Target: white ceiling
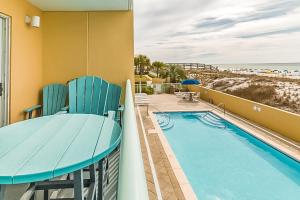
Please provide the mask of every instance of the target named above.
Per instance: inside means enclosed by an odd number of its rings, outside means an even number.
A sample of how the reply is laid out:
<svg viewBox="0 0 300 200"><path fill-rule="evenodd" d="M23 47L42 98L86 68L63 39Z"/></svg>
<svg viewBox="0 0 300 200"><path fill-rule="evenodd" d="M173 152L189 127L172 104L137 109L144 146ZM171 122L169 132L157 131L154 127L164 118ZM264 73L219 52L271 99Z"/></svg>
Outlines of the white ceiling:
<svg viewBox="0 0 300 200"><path fill-rule="evenodd" d="M90 11L109 10L131 10L132 8L132 0L27 0L44 11Z"/></svg>

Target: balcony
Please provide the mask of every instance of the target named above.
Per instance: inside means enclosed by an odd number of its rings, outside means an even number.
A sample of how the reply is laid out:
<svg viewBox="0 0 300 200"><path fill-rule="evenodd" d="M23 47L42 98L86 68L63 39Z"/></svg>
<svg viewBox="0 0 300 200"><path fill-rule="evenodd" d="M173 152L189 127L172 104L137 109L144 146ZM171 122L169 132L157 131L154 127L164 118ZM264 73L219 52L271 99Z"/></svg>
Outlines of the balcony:
<svg viewBox="0 0 300 200"><path fill-rule="evenodd" d="M119 173L112 172L118 179L108 180L107 170L112 170L108 165L103 177L108 183L101 182L108 187L109 182L115 182L121 185L105 190L101 189L103 194L96 195L95 190L100 191L100 179L95 181L95 177L101 178L101 164L95 166L97 175L87 167L88 163L96 161L94 156L99 146L106 146L104 139L102 144L96 145L92 160L85 160L85 168L89 170L90 175L81 172L67 177L61 177L58 171L33 172L32 181L27 181L16 178L19 169L31 162L28 158L33 159L32 153L43 155L38 149L44 149L56 140L58 146L55 151L63 149L68 152L79 136L75 136L69 147L60 144L65 142L56 139L59 134L57 130L66 126L52 126L53 137L48 137L49 129L47 134L37 138L41 143L34 143L34 134L26 138L18 134L20 141L33 141L32 145L26 145L21 142L24 147L20 154L29 155L13 161L24 163L6 170L16 171L8 177L3 170L0 177L6 177L8 182L2 180L0 190L0 199L28 199L71 198L80 199L88 194L81 192L82 188L89 189L88 199L108 198L119 199L147 199L148 195L141 153L134 115L134 108L130 83L134 80L133 67L133 22L132 1L128 0L107 1L54 1L2 1L0 7L1 69L1 110L1 125L10 128L10 124L20 123L21 125L45 119L40 113L39 106L32 107L29 112L34 110L30 116L34 119L23 121L29 117L24 110L34 105L43 104L51 105L49 99L45 101L43 88L50 84L66 86L75 79L79 77L101 77L101 84L105 82L109 85L117 85L122 87L122 93L120 104L126 105L122 116L122 143L120 147L113 145L114 152L118 153L118 149L122 149L119 163L116 168ZM36 181L41 176L56 176L54 182L44 180ZM48 186L62 189L69 188L72 190L50 191ZM62 94L60 89L56 90L52 87L47 91ZM38 134L47 127L41 126L38 132L32 131L27 132ZM14 154L18 148L8 148L9 154ZM111 157L113 165L119 161L117 157ZM118 130L115 123L111 121L115 126L107 129L113 129L112 133ZM108 148L98 156L109 153L112 149ZM99 103L98 107L105 107L109 104ZM10 157L3 152L1 159ZM48 163L36 167L47 168ZM88 148L82 148L78 153L90 148L88 144ZM29 146L35 146L30 150L25 148ZM6 140L1 140L2 148ZM42 188L46 192L36 192ZM77 185L80 190L73 189ZM106 115L104 121L109 121ZM45 155L45 160L51 158ZM93 119L100 118L94 115ZM112 134L111 141L115 140ZM100 135L97 141L101 142ZM64 118L61 114L58 118ZM55 123L50 119L49 123ZM78 159L78 155L72 158ZM44 111L42 115L47 115ZM105 161L110 163L109 159Z"/></svg>

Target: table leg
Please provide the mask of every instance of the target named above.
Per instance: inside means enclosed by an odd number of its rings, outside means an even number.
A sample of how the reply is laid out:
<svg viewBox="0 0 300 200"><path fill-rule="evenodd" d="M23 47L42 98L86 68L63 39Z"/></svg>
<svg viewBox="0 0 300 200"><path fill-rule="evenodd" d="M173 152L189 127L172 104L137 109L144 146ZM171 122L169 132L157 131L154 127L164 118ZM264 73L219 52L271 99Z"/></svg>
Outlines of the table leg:
<svg viewBox="0 0 300 200"><path fill-rule="evenodd" d="M44 198L44 200L49 200L49 191L45 189L43 192ZM47 181L49 181L48 179Z"/></svg>
<svg viewBox="0 0 300 200"><path fill-rule="evenodd" d="M82 169L75 172L74 173L74 200L84 200L83 187L84 187L83 182L83 170Z"/></svg>
<svg viewBox="0 0 300 200"><path fill-rule="evenodd" d="M49 200L49 194L48 190L44 190L44 200Z"/></svg>
<svg viewBox="0 0 300 200"><path fill-rule="evenodd" d="M98 172L98 189L97 196L97 200L102 200L103 198L103 159L99 161L98 166L99 171Z"/></svg>
<svg viewBox="0 0 300 200"><path fill-rule="evenodd" d="M4 200L5 194L5 185L0 185L0 200Z"/></svg>
<svg viewBox="0 0 300 200"><path fill-rule="evenodd" d="M97 199L96 184L97 186L96 181L96 169L95 164L93 164L89 167L90 181L91 181L88 191L87 200L92 200Z"/></svg>

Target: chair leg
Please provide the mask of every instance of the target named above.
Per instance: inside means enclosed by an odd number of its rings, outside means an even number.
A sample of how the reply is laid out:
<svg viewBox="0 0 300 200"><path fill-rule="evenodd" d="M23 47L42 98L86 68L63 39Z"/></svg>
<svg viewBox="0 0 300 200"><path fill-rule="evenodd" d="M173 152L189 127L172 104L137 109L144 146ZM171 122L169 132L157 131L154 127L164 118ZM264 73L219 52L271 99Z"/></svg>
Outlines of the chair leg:
<svg viewBox="0 0 300 200"><path fill-rule="evenodd" d="M29 114L29 119L32 119L32 111L30 111Z"/></svg>
<svg viewBox="0 0 300 200"><path fill-rule="evenodd" d="M90 179L91 183L88 189L88 191L87 200L96 200L97 198L97 190L96 186L97 186L96 180L97 182L96 175L96 168L95 164L93 164L89 167L90 175Z"/></svg>
<svg viewBox="0 0 300 200"><path fill-rule="evenodd" d="M103 159L99 161L98 166L99 171L98 172L98 189L97 200L103 200Z"/></svg>

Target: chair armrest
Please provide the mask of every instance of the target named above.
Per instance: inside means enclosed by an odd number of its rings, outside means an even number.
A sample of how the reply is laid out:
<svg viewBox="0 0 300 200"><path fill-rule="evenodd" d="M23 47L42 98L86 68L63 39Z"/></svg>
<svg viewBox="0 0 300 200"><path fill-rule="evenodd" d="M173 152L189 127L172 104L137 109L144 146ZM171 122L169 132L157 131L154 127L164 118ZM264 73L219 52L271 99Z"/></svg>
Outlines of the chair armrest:
<svg viewBox="0 0 300 200"><path fill-rule="evenodd" d="M125 108L125 106L123 105L119 105L119 107L117 111L117 113L115 117L118 122L119 122L120 126L122 126L122 118Z"/></svg>
<svg viewBox="0 0 300 200"><path fill-rule="evenodd" d="M59 112L55 113L55 115L63 114L67 114L69 112L65 111L57 111Z"/></svg>
<svg viewBox="0 0 300 200"><path fill-rule="evenodd" d="M118 110L116 111L121 112L123 112L125 108L125 106L123 105L119 105Z"/></svg>
<svg viewBox="0 0 300 200"><path fill-rule="evenodd" d="M29 108L24 110L25 114L27 114L28 112L29 118L30 120L32 117L32 113L34 110L38 110L42 108L42 106L40 105L36 105L34 106L33 106Z"/></svg>
<svg viewBox="0 0 300 200"><path fill-rule="evenodd" d="M108 118L112 119L113 121L115 119L116 113L115 111L108 111Z"/></svg>
<svg viewBox="0 0 300 200"><path fill-rule="evenodd" d="M41 108L43 107L40 105L36 105L34 106L33 106L24 110L25 113L28 113Z"/></svg>
<svg viewBox="0 0 300 200"><path fill-rule="evenodd" d="M69 106L64 106L66 107L61 108L61 111L69 111Z"/></svg>
<svg viewBox="0 0 300 200"><path fill-rule="evenodd" d="M104 117L105 116L111 119L118 121L121 126L122 122L121 124L122 118L122 114L124 111L124 105L120 105L116 111L110 110L106 113L104 113Z"/></svg>

